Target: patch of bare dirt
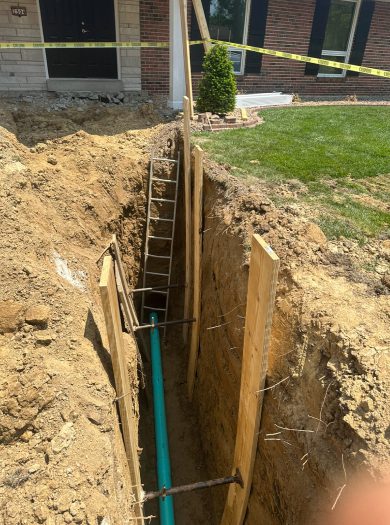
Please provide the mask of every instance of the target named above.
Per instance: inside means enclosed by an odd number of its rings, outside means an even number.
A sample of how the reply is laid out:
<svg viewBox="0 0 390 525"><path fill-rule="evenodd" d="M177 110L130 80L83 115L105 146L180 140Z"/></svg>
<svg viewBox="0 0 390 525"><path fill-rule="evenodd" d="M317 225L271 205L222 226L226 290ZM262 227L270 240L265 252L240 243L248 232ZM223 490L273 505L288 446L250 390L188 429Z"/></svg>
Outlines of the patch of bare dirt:
<svg viewBox="0 0 390 525"><path fill-rule="evenodd" d="M390 314L390 296L380 288L389 261L388 240L373 241L362 247L349 240L329 242L319 227L313 223L299 204L287 204L277 207L267 197L266 187L259 182L245 183L230 175L228 170L209 162L206 167L203 281L201 344L195 395L207 463L211 476L222 476L231 467L238 407L250 242L252 233L260 233L281 258L281 266L272 333L272 347L266 386L279 385L266 392L252 488L245 524L296 525L313 524L331 509L345 480L343 463L350 483L359 472L376 479L388 471L390 412L388 402L390 387L390 360L388 334ZM222 488L214 492L215 515L221 514L227 490ZM375 259L378 272L364 272L361 262ZM298 186L284 191L300 191Z"/></svg>
<svg viewBox="0 0 390 525"><path fill-rule="evenodd" d="M0 444L2 463L0 478L0 523L7 525L40 523L60 525L65 523L106 524L131 523L133 500L117 417L112 373L98 291L99 269L95 261L113 232L118 234L126 253L125 260L132 283L137 279L145 211L145 178L151 140L159 128L151 125L157 121L156 115L145 118L141 113L121 108L88 108L84 111L51 112L17 107L4 102L1 107L0 150L0 207L2 230L2 258L0 316L0 357L2 364L0 379ZM133 404L138 414L138 384L133 343L130 336L127 340L128 366L133 392Z"/></svg>

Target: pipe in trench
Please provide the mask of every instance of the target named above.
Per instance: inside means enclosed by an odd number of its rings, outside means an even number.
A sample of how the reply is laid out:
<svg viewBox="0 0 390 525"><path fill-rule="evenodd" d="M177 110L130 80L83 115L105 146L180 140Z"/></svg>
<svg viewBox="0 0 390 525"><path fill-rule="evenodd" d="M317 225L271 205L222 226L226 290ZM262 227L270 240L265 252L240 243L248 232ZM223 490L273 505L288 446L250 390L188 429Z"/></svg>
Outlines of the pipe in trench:
<svg viewBox="0 0 390 525"><path fill-rule="evenodd" d="M151 327L150 332L151 356L152 375L153 397L155 428L155 432L157 463L157 475L158 487L161 491L164 487L167 489L172 487L168 437L166 418L163 376L161 353L159 331L157 327ZM175 525L173 501L173 496L159 497L160 525ZM150 324L158 324L158 315L153 311L150 315Z"/></svg>

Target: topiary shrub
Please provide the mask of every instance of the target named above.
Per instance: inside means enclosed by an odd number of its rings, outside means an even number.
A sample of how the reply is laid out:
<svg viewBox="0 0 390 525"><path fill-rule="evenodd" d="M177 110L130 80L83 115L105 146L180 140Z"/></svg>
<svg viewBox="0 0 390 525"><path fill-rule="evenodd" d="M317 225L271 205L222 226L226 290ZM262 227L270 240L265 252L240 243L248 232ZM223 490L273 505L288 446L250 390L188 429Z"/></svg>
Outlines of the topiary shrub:
<svg viewBox="0 0 390 525"><path fill-rule="evenodd" d="M203 69L204 73L199 86L199 95L196 102L196 110L199 112L210 112L215 114L222 115L234 110L235 106L237 89L236 80L233 70L233 64L229 57L227 48L226 46L217 44L212 47L205 56L203 63Z"/></svg>

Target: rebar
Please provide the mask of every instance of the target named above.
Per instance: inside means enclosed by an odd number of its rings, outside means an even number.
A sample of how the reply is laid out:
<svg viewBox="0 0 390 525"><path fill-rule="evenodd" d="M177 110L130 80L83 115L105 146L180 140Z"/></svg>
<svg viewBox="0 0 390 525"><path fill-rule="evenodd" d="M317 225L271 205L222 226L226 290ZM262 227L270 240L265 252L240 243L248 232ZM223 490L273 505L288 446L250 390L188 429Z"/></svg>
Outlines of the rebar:
<svg viewBox="0 0 390 525"><path fill-rule="evenodd" d="M236 483L243 487L243 481L240 473L237 468L236 474L232 476L206 481L193 483L175 487L169 488L168 489L164 487L159 491L150 491L145 494L145 501L147 501L158 498L164 498L171 495L202 489L223 485L229 484Z"/></svg>

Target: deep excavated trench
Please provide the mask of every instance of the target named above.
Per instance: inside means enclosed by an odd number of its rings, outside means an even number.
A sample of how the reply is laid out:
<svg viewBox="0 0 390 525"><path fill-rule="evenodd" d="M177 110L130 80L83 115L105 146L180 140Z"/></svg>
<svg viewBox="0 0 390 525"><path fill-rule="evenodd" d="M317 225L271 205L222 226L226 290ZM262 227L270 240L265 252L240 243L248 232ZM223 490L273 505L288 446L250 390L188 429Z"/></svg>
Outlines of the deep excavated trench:
<svg viewBox="0 0 390 525"><path fill-rule="evenodd" d="M245 523L249 525L297 525L320 523L331 507L344 475L341 461L348 459L351 469L361 466L366 443L349 419L345 418L345 402L356 377L367 374L357 359L348 335L332 324L331 317L326 317L324 322L309 301L314 279L327 280L327 275L313 277L306 282L299 270L293 271L294 265L282 263L273 322L271 348L267 385L280 384L277 388L266 391L252 486ZM169 433L174 485L226 476L231 472L238 412L242 349L244 332L250 239L252 233L261 233L285 261L294 260L292 239L300 239L308 227L299 218L287 221L257 187L249 187L232 178L222 168L207 164L204 182L203 268L200 353L193 404L188 403L185 383L188 349L182 345L181 327L170 328L164 354L164 365ZM175 506L178 524L219 524L227 495L227 487L218 487L206 491L175 496ZM141 461L143 479L147 488L156 487L150 390L141 394L140 440L144 451ZM179 206L175 248L175 276L178 283L183 272L183 209ZM170 319L182 318L183 292L179 289L172 294ZM322 238L312 238L313 225L308 238L307 251L315 257ZM157 512L156 504L146 504L146 515ZM339 304L338 293L336 284L331 297L335 304ZM175 136L175 146L180 142Z"/></svg>
<svg viewBox="0 0 390 525"><path fill-rule="evenodd" d="M204 181L203 269L200 354L193 403L188 403L186 388L187 349L182 345L182 327L170 328L163 352L173 485L225 476L231 473L237 417L250 239L253 232L263 235L282 260L272 331L272 341L267 386L281 382L280 386L266 392L246 525L301 525L318 521L322 495L325 509L330 509L344 478L342 456L348 469L373 464L375 457L386 458L385 374L375 368L371 349L382 344L379 336L361 337L362 329L371 322L382 298L366 294L361 283L354 284L337 274L331 276L322 266L332 261L323 239L314 226L288 206L280 213L265 196L262 186L243 184L219 166L207 163ZM59 473L81 462L77 492L86 503L91 515L103 517L110 513L117 524L126 518L120 514L129 492L123 473L126 466L117 444L112 445L110 430L105 431L105 421L114 422L113 417L97 418L113 395L107 346L103 346L104 327L97 290L98 275L95 260L112 233L117 233L131 286L141 286L149 146L147 139L165 147L170 137L173 145L164 155L176 156L180 142L176 125L164 126L160 137L138 138L139 130L127 131L132 118L117 113L107 119L96 112L83 123L73 123L69 136L67 116L61 113L62 132L57 130L55 115L38 115L17 121L32 152L8 139L2 153L10 151L13 177L6 179L8 201L12 197L9 217L21 224L21 231L7 222L9 234L14 236L8 244L5 270L7 297L18 297L14 268L28 260L38 276L42 268L48 273L38 279L22 278L41 294L35 301L46 301L57 313L49 328L59 334L45 349L33 347L25 360L32 368L54 371L57 391L67 393L39 415L33 439L45 441L55 484L52 493L68 495L70 482ZM180 524L219 524L226 495L226 487L175 496L176 522ZM156 490L152 403L149 364L144 356L147 389L139 391L142 478L145 490ZM50 259L53 246L77 269L86 269L91 277L91 296L59 278ZM174 279L179 284L183 280L183 210L179 206L175 247ZM51 441L65 425L75 425L74 440L62 455L52 455ZM172 293L170 319L182 318L184 293L179 288ZM24 488L37 491L35 498L45 506L46 494L38 484L11 488L21 502ZM12 373L18 375L15 360L25 338L14 342L6 361ZM92 404L95 408L91 416L68 421L69 406L89 415ZM136 393L137 383L134 377L135 350L130 346L131 384ZM126 156L138 142L147 143L142 159L138 149L132 158ZM383 315L375 316L376 334L385 334ZM265 441L266 433L282 432L281 440ZM31 524L35 519L31 505L22 507ZM26 254L25 232L30 232L32 253ZM10 451L6 459L6 469L14 468L15 461ZM41 460L38 449L29 448L26 455ZM145 508L145 515L157 513L152 503ZM110 145L106 137L118 126ZM90 457L91 441L99 452ZM310 432L277 429L276 425ZM23 441L17 445L21 449L30 445ZM53 504L49 512L61 513ZM55 295L48 297L47 290L53 288ZM19 276L27 273L20 267Z"/></svg>

